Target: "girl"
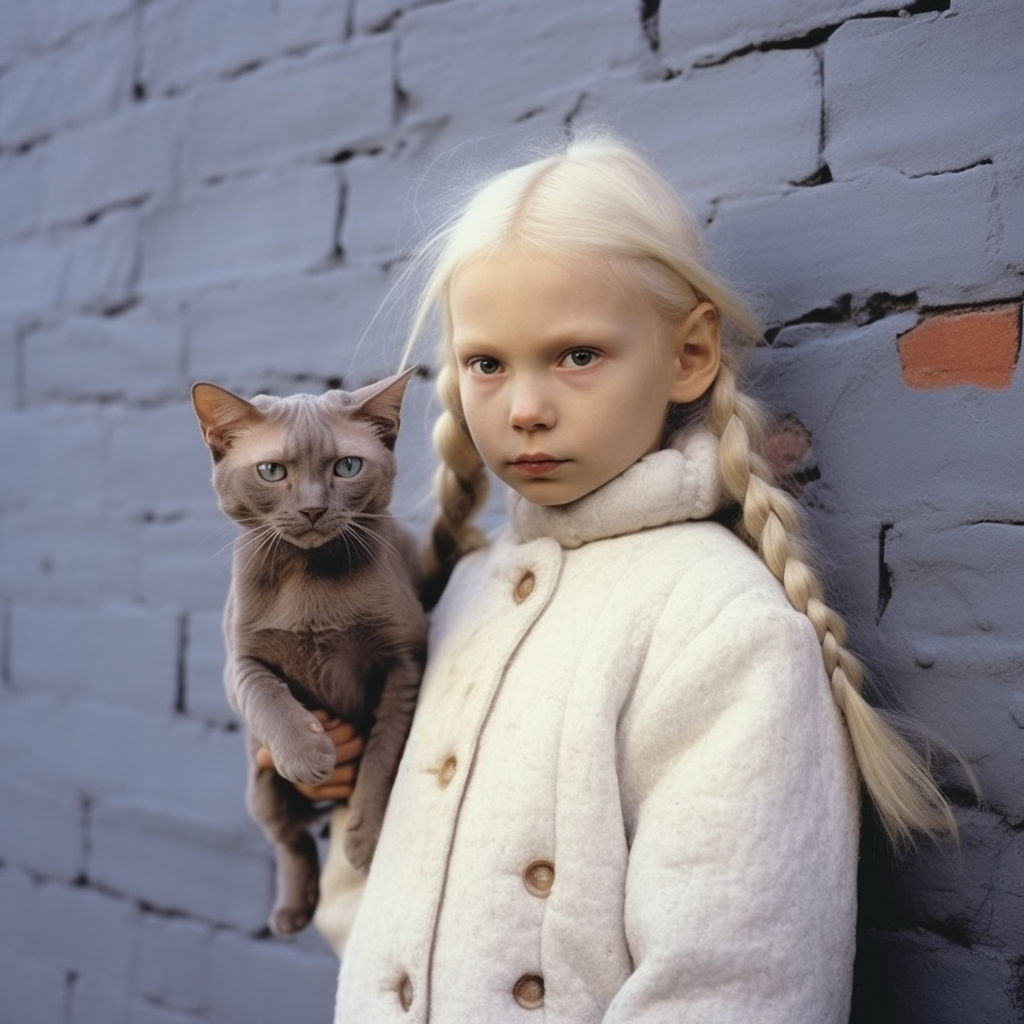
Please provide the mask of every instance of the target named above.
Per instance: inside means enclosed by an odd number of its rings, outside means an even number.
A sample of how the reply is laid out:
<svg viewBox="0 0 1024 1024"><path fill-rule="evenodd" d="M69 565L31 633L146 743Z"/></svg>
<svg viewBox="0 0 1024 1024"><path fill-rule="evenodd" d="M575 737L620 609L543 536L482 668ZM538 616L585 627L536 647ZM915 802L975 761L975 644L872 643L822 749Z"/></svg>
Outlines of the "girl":
<svg viewBox="0 0 1024 1024"><path fill-rule="evenodd" d="M360 908L342 961L336 1022L674 1022L825 1024L847 1021L853 961L859 782L863 780L884 826L897 843L918 831L955 833L951 812L919 758L860 697L861 673L800 545L798 508L772 481L759 451L762 429L757 406L739 392L723 327L754 340L759 331L748 309L709 271L696 235L672 190L637 155L614 141L594 139L501 175L485 186L432 246L433 268L414 322L414 339L436 311L441 327L438 511L430 547L430 575L438 593L419 707ZM488 544L472 521L485 496L487 470L510 486L509 523Z"/></svg>

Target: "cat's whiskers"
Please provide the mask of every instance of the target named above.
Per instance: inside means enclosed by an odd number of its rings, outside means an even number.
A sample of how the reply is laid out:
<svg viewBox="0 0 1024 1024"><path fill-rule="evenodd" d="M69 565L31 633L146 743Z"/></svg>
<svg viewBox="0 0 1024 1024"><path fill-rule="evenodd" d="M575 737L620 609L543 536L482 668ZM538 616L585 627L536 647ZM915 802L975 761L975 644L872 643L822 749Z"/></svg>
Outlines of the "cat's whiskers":
<svg viewBox="0 0 1024 1024"><path fill-rule="evenodd" d="M362 520L370 518L375 519L386 518L372 513L360 513L349 522L343 535L347 538L351 536L352 541L360 546L364 554L369 555L373 554L372 542L382 546L394 554L399 554L398 549L383 533L374 530Z"/></svg>
<svg viewBox="0 0 1024 1024"><path fill-rule="evenodd" d="M237 550L242 558L247 569L253 567L259 562L269 562L282 538L279 531L270 524L262 524L240 538Z"/></svg>

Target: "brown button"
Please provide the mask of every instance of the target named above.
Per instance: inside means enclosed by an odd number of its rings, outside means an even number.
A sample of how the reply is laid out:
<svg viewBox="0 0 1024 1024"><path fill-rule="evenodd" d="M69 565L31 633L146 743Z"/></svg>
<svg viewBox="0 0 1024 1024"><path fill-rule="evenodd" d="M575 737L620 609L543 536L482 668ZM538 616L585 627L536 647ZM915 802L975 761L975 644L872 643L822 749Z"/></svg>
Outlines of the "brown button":
<svg viewBox="0 0 1024 1024"><path fill-rule="evenodd" d="M404 1011L408 1011L412 1005L413 997L413 989L411 980L407 975L403 975L399 983L398 990L399 1003Z"/></svg>
<svg viewBox="0 0 1024 1024"><path fill-rule="evenodd" d="M438 773L438 778L440 785L446 786L451 782L455 775L457 770L457 761L456 756L452 755L445 759Z"/></svg>
<svg viewBox="0 0 1024 1024"><path fill-rule="evenodd" d="M539 859L531 862L524 868L522 876L525 887L532 895L543 898L548 896L551 890L555 876L554 867L549 861Z"/></svg>
<svg viewBox="0 0 1024 1024"><path fill-rule="evenodd" d="M532 593L535 587L536 581L536 577L532 571L527 570L522 575L516 585L513 594L514 599L517 603L521 603L527 599Z"/></svg>
<svg viewBox="0 0 1024 1024"><path fill-rule="evenodd" d="M544 1002L544 979L538 975L524 975L518 979L513 988L513 996L516 1002L522 1007L528 1009L540 1008Z"/></svg>

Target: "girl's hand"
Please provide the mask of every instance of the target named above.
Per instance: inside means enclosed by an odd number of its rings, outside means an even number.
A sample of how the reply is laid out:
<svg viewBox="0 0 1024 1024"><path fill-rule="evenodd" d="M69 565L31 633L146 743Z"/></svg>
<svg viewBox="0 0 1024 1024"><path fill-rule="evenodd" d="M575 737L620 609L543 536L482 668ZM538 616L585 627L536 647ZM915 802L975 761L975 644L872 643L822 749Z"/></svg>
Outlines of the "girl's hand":
<svg viewBox="0 0 1024 1024"><path fill-rule="evenodd" d="M303 796L315 801L326 801L347 800L352 794L355 784L359 762L364 746L364 741L352 724L333 717L321 709L315 709L313 713L324 727L326 733L335 745L335 769L323 783L316 785L292 783ZM268 748L260 746L255 755L256 766L277 770Z"/></svg>

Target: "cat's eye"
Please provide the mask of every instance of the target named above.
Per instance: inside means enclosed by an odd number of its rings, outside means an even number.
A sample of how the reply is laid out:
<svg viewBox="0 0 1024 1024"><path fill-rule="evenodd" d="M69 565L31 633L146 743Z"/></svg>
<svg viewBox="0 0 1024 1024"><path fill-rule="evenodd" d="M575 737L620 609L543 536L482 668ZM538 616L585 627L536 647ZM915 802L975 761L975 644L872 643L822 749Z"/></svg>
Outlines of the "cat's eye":
<svg viewBox="0 0 1024 1024"><path fill-rule="evenodd" d="M287 471L284 465L274 462L264 462L257 465L256 469L259 476L264 480L268 482L278 482L287 476Z"/></svg>
<svg viewBox="0 0 1024 1024"><path fill-rule="evenodd" d="M344 478L350 478L356 476L360 471L364 461L358 457L351 456L341 458L335 463L334 470L334 475Z"/></svg>

